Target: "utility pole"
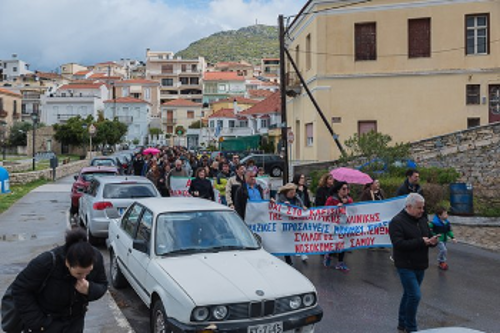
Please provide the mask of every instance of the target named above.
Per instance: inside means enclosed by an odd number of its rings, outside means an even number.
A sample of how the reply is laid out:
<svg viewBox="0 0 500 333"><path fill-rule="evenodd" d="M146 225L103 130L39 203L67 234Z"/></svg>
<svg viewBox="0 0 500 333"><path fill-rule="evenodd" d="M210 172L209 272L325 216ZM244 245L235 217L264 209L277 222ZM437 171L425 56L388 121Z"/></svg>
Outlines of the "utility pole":
<svg viewBox="0 0 500 333"><path fill-rule="evenodd" d="M286 98L285 56L285 47L284 42L285 40L284 19L283 15L279 15L278 22L279 27L280 53L280 79L281 101L281 148L283 152L284 163L283 178L283 185L288 183L289 177L289 165L287 136L288 128L287 121Z"/></svg>

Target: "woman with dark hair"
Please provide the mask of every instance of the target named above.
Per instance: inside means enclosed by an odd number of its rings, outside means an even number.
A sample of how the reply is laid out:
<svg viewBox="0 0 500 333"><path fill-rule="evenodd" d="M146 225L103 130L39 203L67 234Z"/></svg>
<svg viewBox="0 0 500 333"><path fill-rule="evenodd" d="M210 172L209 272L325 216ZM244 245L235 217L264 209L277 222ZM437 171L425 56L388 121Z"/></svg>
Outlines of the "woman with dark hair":
<svg viewBox="0 0 500 333"><path fill-rule="evenodd" d="M215 196L212 184L206 177L206 171L205 167L199 167L194 174L196 178L192 180L189 188L189 192L193 197L197 197L215 201Z"/></svg>
<svg viewBox="0 0 500 333"><path fill-rule="evenodd" d="M23 323L25 332L64 333L81 333L84 329L84 320L89 302L97 300L103 296L108 286L101 253L87 242L86 232L80 227L67 232L65 244L50 251L41 254L31 261L28 265L16 278L12 286L12 290L15 306Z"/></svg>
<svg viewBox="0 0 500 333"><path fill-rule="evenodd" d="M304 174L296 174L293 178L292 182L296 185L297 185L296 193L301 200L302 200L303 204L306 208L310 208L311 206L311 202L307 186L305 185L306 177Z"/></svg>
<svg viewBox="0 0 500 333"><path fill-rule="evenodd" d="M336 182L332 189L332 194L328 198L326 202L326 206L341 206L353 203L353 199L349 195L349 185L345 182ZM345 252L340 252L338 255L338 262L335 269L347 272L350 270L346 265L344 261ZM331 258L330 254L326 254L324 257L324 266L329 268Z"/></svg>
<svg viewBox="0 0 500 333"><path fill-rule="evenodd" d="M360 201L374 201L383 200L385 199L385 195L383 191L380 186L380 182L378 179L374 179L372 183L369 183L364 186L363 191L360 198Z"/></svg>
<svg viewBox="0 0 500 333"><path fill-rule="evenodd" d="M327 198L331 195L331 190L334 184L334 180L332 175L328 173L326 173L320 178L317 189L315 199L315 206L324 206L326 203Z"/></svg>

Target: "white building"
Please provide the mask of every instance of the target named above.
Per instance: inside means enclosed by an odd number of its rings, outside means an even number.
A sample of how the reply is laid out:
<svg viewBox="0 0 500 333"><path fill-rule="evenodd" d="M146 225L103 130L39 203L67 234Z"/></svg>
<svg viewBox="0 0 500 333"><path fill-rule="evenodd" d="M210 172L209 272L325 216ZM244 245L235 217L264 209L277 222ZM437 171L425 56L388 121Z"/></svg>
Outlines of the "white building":
<svg viewBox="0 0 500 333"><path fill-rule="evenodd" d="M42 96L41 107L42 114L41 121L49 126L57 123L65 123L68 119L80 115L83 119L92 114L95 120L99 112L104 110L104 101L109 98L109 88L103 83L95 83L93 84L71 84L63 85L54 92L49 93L48 95Z"/></svg>
<svg viewBox="0 0 500 333"><path fill-rule="evenodd" d="M30 74L34 73L29 70L29 64L17 58L17 54L13 54L12 59L8 60L0 60L0 81L10 81L22 75Z"/></svg>
<svg viewBox="0 0 500 333"><path fill-rule="evenodd" d="M143 145L149 133L148 132L151 109L151 103L145 101L141 99L137 99L132 97L123 97L112 100L106 100L104 103L104 117L111 120L116 117L120 122L124 123L128 126L128 130L124 140L130 142L135 140L139 140L139 144Z"/></svg>

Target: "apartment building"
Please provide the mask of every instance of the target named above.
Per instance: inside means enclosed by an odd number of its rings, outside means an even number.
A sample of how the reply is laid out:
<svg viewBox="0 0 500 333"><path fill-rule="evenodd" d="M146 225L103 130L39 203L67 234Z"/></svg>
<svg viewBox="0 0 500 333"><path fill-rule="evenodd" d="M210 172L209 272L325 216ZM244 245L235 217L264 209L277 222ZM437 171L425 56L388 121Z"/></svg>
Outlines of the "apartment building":
<svg viewBox="0 0 500 333"><path fill-rule="evenodd" d="M16 93L4 88L0 88L0 124L3 128L3 132L4 131L8 132L8 128L10 128L15 122L20 120L21 114L21 109L22 95Z"/></svg>
<svg viewBox="0 0 500 333"><path fill-rule="evenodd" d="M195 103L189 100L177 99L162 104L161 109L161 127L165 134L175 134L175 127L181 126L186 130L194 121L201 121L205 116L202 103Z"/></svg>
<svg viewBox="0 0 500 333"><path fill-rule="evenodd" d="M17 54L13 54L11 59L0 60L0 81L9 81L13 80L18 77L29 74L32 74L33 72L29 70L29 64L22 60L18 58Z"/></svg>
<svg viewBox="0 0 500 333"><path fill-rule="evenodd" d="M118 80L110 83L111 92L115 91L114 92L116 98L125 97L131 97L137 99L143 100L150 103L150 114L153 116L158 116L160 113L160 83L156 81L152 80L140 79L130 79L128 80Z"/></svg>
<svg viewBox="0 0 500 333"><path fill-rule="evenodd" d="M146 53L146 79L156 81L160 83L160 103L162 104L173 100L180 99L190 100L195 103L201 103L203 98L202 75L206 68L206 63L203 57L196 59L183 59L180 57L174 57L174 52L162 51L151 51L148 49Z"/></svg>
<svg viewBox="0 0 500 333"><path fill-rule="evenodd" d="M265 78L270 80L271 81L275 82L279 82L280 70L280 59L278 58L263 58L261 61L261 71L260 75Z"/></svg>
<svg viewBox="0 0 500 333"><path fill-rule="evenodd" d="M246 92L245 77L241 76L234 72L205 72L203 79L203 103L208 103L233 97L244 96Z"/></svg>
<svg viewBox="0 0 500 333"><path fill-rule="evenodd" d="M500 14L500 7L498 1L476 0L447 1L443 0L421 1L402 0L338 1L309 0L288 28L287 47L314 96L341 142L356 134L361 134L371 130L391 135L394 142L408 142L486 124L500 120L500 42L500 21L496 19ZM331 136L300 83L292 67L287 63L287 95L292 96L287 102L287 121L295 135L292 152L299 160L332 160L340 155L334 144L317 144L321 142L333 142Z"/></svg>
<svg viewBox="0 0 500 333"><path fill-rule="evenodd" d="M67 64L62 64L60 67L60 72L62 76L67 77L72 77L75 73L85 71L89 70L88 69L87 67L74 63L65 63Z"/></svg>
<svg viewBox="0 0 500 333"><path fill-rule="evenodd" d="M52 125L58 123L64 123L69 119L78 115L84 118L90 115L96 119L99 111L104 111L104 101L110 98L110 93L106 84L102 83L94 83L90 84L67 84L60 87L55 91L41 97L41 121L48 125Z"/></svg>

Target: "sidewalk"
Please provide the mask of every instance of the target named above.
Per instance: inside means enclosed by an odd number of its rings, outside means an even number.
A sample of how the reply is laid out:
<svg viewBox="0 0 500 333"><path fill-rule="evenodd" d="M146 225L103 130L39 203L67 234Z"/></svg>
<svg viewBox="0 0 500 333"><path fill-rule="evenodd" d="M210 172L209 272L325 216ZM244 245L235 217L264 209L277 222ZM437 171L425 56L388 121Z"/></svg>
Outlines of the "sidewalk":
<svg viewBox="0 0 500 333"><path fill-rule="evenodd" d="M31 259L42 252L64 243L64 234L68 224L68 210L70 202L69 194L73 178L69 176L61 179L56 182L39 187L28 194L20 200L8 210L0 215L0 253L4 254L0 259L0 290L1 296L18 273L22 270ZM134 332L108 291L100 300L90 303L85 322L85 333L130 333Z"/></svg>

